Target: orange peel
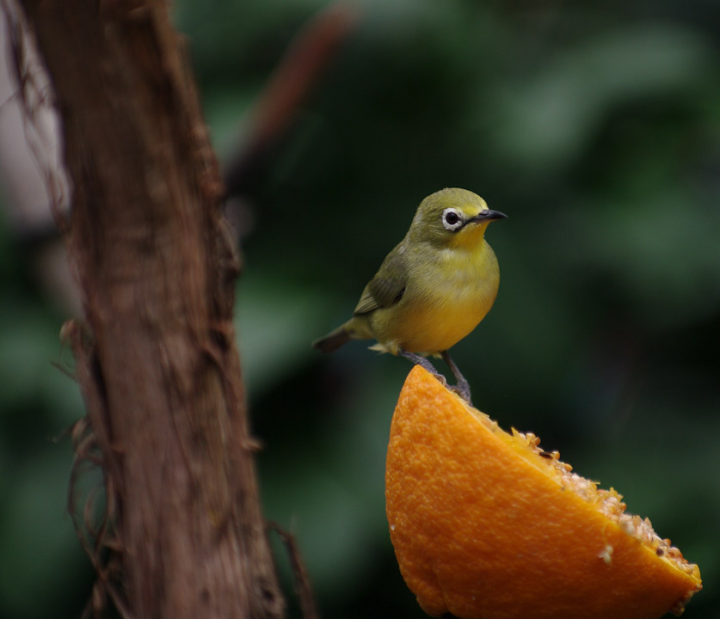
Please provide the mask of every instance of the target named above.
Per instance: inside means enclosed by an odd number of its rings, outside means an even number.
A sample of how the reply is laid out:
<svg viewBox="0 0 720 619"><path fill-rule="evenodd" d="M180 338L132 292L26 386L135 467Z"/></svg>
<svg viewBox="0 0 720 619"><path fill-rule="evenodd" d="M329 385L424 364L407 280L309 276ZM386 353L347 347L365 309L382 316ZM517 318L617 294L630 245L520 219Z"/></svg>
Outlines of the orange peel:
<svg viewBox="0 0 720 619"><path fill-rule="evenodd" d="M452 615L460 619L607 619L655 619L670 611L678 616L701 585L699 568L685 560L679 550L654 533L649 520L627 514L621 496L573 473L570 466L561 462L557 451L549 454L539 449L539 439L532 434L506 433L486 415L470 407L424 369L416 365L405 382L392 420L386 470L386 501L390 535L403 578L425 612L433 616Z"/></svg>

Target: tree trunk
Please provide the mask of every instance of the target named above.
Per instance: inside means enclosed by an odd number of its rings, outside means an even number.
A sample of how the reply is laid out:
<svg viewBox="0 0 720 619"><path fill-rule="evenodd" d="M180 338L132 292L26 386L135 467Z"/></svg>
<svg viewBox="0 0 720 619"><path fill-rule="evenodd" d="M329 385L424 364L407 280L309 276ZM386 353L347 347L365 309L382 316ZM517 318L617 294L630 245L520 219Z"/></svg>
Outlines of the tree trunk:
<svg viewBox="0 0 720 619"><path fill-rule="evenodd" d="M54 88L63 129L64 159L71 186L71 213L67 237L69 254L82 294L86 327L71 325L66 329L76 354L77 373L88 410L88 418L102 456L121 567L122 595L128 614L138 618L252 618L281 617L283 609L259 503L239 360L235 344L232 313L239 261L221 212L222 186L181 41L169 22L167 4L160 0L21 0Z"/></svg>

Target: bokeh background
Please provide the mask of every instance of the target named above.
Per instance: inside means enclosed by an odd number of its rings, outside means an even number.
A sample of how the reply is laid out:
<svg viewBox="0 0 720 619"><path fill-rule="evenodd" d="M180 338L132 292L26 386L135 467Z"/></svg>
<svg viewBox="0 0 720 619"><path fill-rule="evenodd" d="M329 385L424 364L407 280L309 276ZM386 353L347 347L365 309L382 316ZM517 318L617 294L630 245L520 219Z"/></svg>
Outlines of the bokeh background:
<svg viewBox="0 0 720 619"><path fill-rule="evenodd" d="M720 35L720 4L714 0L573 2L395 0L349 4L353 22L280 140L264 156L231 205L245 255L245 271L238 285L237 324L255 434L264 444L259 466L266 516L294 534L308 566L323 617L424 617L402 581L391 548L384 513L384 461L392 410L409 366L406 360L378 355L357 342L325 358L309 343L346 319L386 253L402 238L420 199L438 189L454 185L475 191L510 218L492 225L487 236L499 258L503 280L495 307L478 329L454 349L454 356L472 384L475 404L505 426L536 433L580 473L624 494L631 512L650 517L656 529L701 567L705 588L688 606L686 618L720 618ZM64 506L72 451L64 430L84 412L76 385L52 364L69 364L57 334L71 307L52 281L46 250L56 242L49 233L19 224L12 214L14 192L5 191L0 226L0 617L78 617L91 591L93 573L76 540ZM210 128L221 159L230 165L252 132L258 98L292 40L328 3L318 0L175 0L174 19L188 39ZM282 547L275 545L293 617L299 616Z"/></svg>

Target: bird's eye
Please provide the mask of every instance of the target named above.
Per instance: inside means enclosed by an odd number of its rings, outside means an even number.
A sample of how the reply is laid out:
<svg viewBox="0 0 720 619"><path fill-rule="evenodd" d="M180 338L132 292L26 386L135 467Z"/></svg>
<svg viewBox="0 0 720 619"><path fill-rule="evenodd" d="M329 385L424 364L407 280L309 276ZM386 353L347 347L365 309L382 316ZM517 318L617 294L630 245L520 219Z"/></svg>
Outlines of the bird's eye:
<svg viewBox="0 0 720 619"><path fill-rule="evenodd" d="M461 216L455 209L449 208L443 211L442 220L443 225L446 229L450 231L454 231L458 230L461 226L463 221Z"/></svg>

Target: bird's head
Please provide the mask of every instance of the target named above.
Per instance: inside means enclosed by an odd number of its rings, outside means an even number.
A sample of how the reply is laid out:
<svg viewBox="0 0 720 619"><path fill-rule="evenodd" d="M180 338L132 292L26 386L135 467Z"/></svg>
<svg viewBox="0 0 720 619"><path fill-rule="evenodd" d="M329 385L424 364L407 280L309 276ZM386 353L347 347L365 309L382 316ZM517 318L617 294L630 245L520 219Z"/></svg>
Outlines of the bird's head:
<svg viewBox="0 0 720 619"><path fill-rule="evenodd" d="M423 242L443 247L471 247L482 240L487 226L491 221L508 217L501 212L488 209L486 202L479 196L467 190L456 188L447 188L430 195L421 202L408 234L412 241Z"/></svg>

